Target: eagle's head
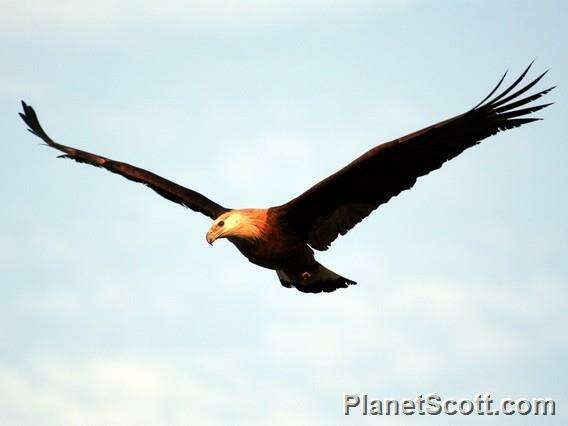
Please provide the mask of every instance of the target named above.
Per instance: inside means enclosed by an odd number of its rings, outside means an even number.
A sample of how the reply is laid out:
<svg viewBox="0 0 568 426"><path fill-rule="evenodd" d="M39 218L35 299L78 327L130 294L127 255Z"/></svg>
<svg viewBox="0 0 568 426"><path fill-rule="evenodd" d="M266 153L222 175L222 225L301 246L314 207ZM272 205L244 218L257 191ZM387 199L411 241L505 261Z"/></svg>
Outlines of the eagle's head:
<svg viewBox="0 0 568 426"><path fill-rule="evenodd" d="M245 209L241 210L232 210L219 216L212 225L206 235L206 239L209 244L213 244L214 241L220 238L235 237L250 240L256 240L262 237L266 224L266 215L267 211L264 209Z"/></svg>

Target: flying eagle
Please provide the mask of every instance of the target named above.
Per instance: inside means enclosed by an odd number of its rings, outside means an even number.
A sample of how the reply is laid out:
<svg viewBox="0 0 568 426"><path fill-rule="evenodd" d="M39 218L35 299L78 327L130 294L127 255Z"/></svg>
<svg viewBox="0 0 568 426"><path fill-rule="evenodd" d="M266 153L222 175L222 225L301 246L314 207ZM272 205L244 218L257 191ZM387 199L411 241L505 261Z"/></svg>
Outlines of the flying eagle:
<svg viewBox="0 0 568 426"><path fill-rule="evenodd" d="M357 283L326 268L314 259L314 250L326 250L337 237L346 233L378 207L403 191L411 188L418 178L441 167L443 163L498 132L539 120L527 115L547 107L551 103L519 108L532 102L551 91L555 86L526 97L521 97L540 81L547 71L523 87L514 91L529 71L532 64L506 89L491 99L506 77L506 72L496 86L478 105L466 112L395 140L376 146L333 174L290 201L275 207L260 209L232 209L224 207L201 194L140 168L60 144L51 139L42 128L33 108L22 101L23 111L20 115L28 126L29 131L40 138L48 145L64 153L61 157L103 168L136 182L142 183L169 200L208 216L214 221L205 237L209 244L220 238L227 238L252 263L276 271L281 284L286 287L309 293L331 292Z"/></svg>

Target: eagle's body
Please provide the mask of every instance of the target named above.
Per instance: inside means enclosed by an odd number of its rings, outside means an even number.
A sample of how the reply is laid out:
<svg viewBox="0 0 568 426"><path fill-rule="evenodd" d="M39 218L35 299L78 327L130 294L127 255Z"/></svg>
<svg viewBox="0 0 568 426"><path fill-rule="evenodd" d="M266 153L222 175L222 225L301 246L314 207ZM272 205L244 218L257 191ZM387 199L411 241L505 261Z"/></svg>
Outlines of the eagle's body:
<svg viewBox="0 0 568 426"><path fill-rule="evenodd" d="M245 228L243 233L234 234L228 238L248 260L259 266L275 270L296 265L300 266L307 261L307 255L309 255L308 246L299 239L295 233L287 230L285 224L280 221L277 214L271 209L245 209L231 211L226 215L241 215L248 221L252 217L258 224L260 232L249 232L255 225Z"/></svg>
<svg viewBox="0 0 568 426"><path fill-rule="evenodd" d="M282 209L276 208L268 209L235 209L223 214L216 219L206 237L207 241L211 244L218 238L226 237L251 262L259 266L277 271L278 276L282 284L287 287L291 287L296 281L303 284L298 288L302 291L311 292L331 291L331 287L344 286L355 283L330 271L315 260L314 252L293 227L287 225Z"/></svg>
<svg viewBox="0 0 568 426"><path fill-rule="evenodd" d="M64 153L61 157L103 168L137 182L143 183L165 198L208 216L214 222L205 236L210 245L218 238L227 238L251 262L259 266L275 270L282 285L310 293L330 292L356 283L331 271L318 263L314 257L314 250L326 250L337 237L346 233L378 207L403 191L412 187L418 178L441 167L443 163L498 132L539 120L526 116L551 104L546 104L521 108L548 93L553 87L522 98L521 96L539 82L544 73L522 88L513 92L530 69L530 65L519 78L503 92L489 100L503 82L505 75L490 94L471 110L398 139L376 146L340 170L285 204L265 209L227 209L199 193L140 168L63 145L52 140L42 128L33 109L23 102L24 113L20 114L32 133L44 140L46 144Z"/></svg>

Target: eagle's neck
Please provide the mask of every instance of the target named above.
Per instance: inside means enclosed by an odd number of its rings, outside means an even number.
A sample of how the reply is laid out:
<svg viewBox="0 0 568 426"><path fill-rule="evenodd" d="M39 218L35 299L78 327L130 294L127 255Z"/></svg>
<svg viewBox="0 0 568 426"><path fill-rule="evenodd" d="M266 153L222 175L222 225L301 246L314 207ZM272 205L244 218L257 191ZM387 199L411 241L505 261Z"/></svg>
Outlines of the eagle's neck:
<svg viewBox="0 0 568 426"><path fill-rule="evenodd" d="M234 226L231 230L231 236L244 239L250 241L257 241L264 238L267 233L268 228L267 217L268 219L267 209L237 209L239 210L234 210L229 213L234 222Z"/></svg>

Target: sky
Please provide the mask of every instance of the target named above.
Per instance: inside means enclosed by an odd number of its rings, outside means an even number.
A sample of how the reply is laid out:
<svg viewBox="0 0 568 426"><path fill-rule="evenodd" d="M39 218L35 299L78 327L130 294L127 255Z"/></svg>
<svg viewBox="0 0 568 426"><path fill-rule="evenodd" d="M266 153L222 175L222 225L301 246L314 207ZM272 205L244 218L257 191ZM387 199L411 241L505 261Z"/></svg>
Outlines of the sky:
<svg viewBox="0 0 568 426"><path fill-rule="evenodd" d="M467 425L479 421L478 416L344 417L342 393L366 393L375 398L414 398L417 394L439 393L442 397L467 398L482 392L496 397L548 397L557 400L556 417L483 417L485 424L567 424L568 290L567 112L567 2L500 1L496 2L390 0L231 1L227 0L101 1L4 0L0 22L0 126L2 130L0 184L3 205L0 216L0 425L265 425L342 425L346 424ZM274 272L251 265L226 240L209 247L204 239L210 220L159 197L145 187L98 169L55 158L58 153L40 145L17 117L20 98L34 106L46 130L56 141L141 166L196 190L229 207L266 207L284 203L370 148L469 109L485 96L507 68L511 80L536 58L532 76L550 67L541 87L560 86L546 98L557 103L539 114L546 120L500 134L461 155L379 209L317 258L326 266L360 284L326 295L309 295L281 287Z"/></svg>

